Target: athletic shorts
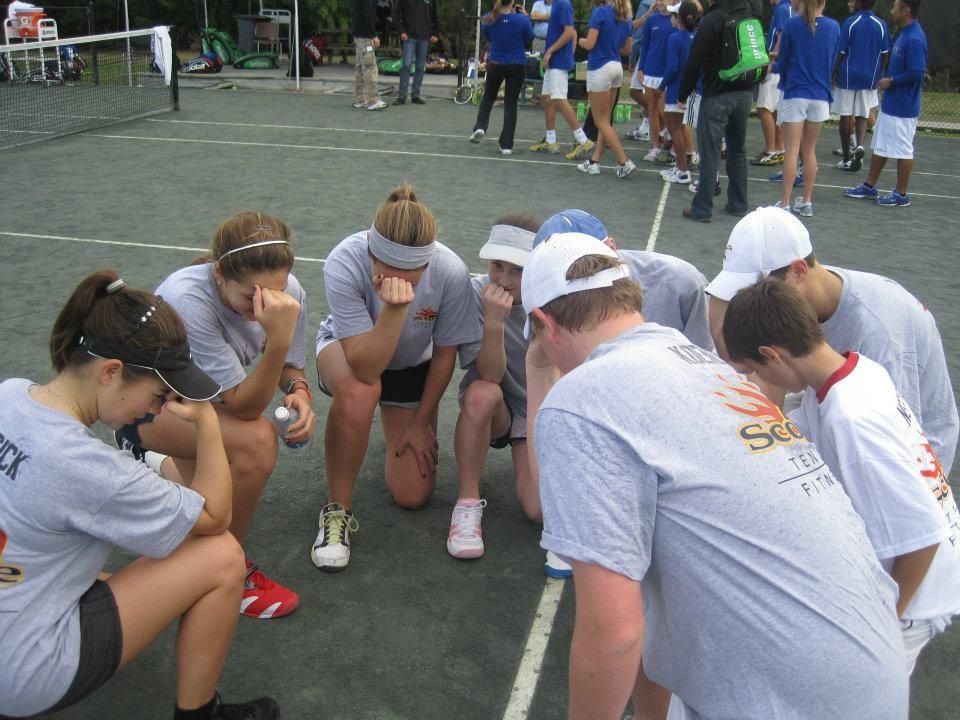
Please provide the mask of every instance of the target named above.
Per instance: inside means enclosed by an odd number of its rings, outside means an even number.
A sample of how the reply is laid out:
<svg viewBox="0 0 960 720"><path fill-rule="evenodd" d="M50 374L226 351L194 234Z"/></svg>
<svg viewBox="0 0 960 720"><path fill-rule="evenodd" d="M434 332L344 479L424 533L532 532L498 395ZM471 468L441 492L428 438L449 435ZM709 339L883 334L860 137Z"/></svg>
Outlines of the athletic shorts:
<svg viewBox="0 0 960 720"><path fill-rule="evenodd" d="M138 419L132 424L122 426L115 434L115 438L118 445L122 450L129 450L137 460L143 460L145 448L143 448L139 432L140 425L152 422L156 416L148 412L144 417Z"/></svg>
<svg viewBox="0 0 960 720"><path fill-rule="evenodd" d="M700 105L702 97L698 92L693 92L688 97L686 110L684 115L683 124L693 128L697 127Z"/></svg>
<svg viewBox="0 0 960 720"><path fill-rule="evenodd" d="M913 143L919 118L904 118L887 115L881 111L873 130L872 147L874 153L889 159L913 159L914 153Z"/></svg>
<svg viewBox="0 0 960 720"><path fill-rule="evenodd" d="M418 407L425 387L427 374L431 364L429 360L416 366L394 370L388 369L380 375L381 392L379 401L380 405L414 408ZM332 393L323 383L318 374L319 389L329 397L333 397Z"/></svg>
<svg viewBox="0 0 960 720"><path fill-rule="evenodd" d="M662 87L663 78L659 77L644 75L642 83L645 88L649 88L654 90L658 90Z"/></svg>
<svg viewBox="0 0 960 720"><path fill-rule="evenodd" d="M851 90L839 88L833 88L834 101L831 107L831 113L841 116L849 116L863 118L868 118L872 108L878 105L878 90Z"/></svg>
<svg viewBox="0 0 960 720"><path fill-rule="evenodd" d="M502 436L490 440L490 447L496 449L501 449L527 440L527 424L525 416L515 415L507 405L511 418L511 423L507 433Z"/></svg>
<svg viewBox="0 0 960 720"><path fill-rule="evenodd" d="M782 98L782 92L778 86L780 76L777 74L768 74L764 80L759 84L758 95L756 103L757 109L765 109L771 112L777 112Z"/></svg>
<svg viewBox="0 0 960 720"><path fill-rule="evenodd" d="M667 113L685 114L685 108L681 107L678 103L671 103L664 106L664 112Z"/></svg>
<svg viewBox="0 0 960 720"><path fill-rule="evenodd" d="M907 664L908 675L912 674L917 660L921 651L935 636L945 631L951 623L952 618L948 616L934 619L906 620L900 619L901 633L903 638Z"/></svg>
<svg viewBox="0 0 960 720"><path fill-rule="evenodd" d="M63 697L43 714L53 713L75 704L91 694L105 683L118 669L122 654L122 629L119 613L114 596L108 584L97 579L92 586L81 596L79 604L80 616L80 653L78 669L73 681Z"/></svg>
<svg viewBox="0 0 960 720"><path fill-rule="evenodd" d="M630 90L642 90L644 86L642 82L639 78L640 69L639 62L631 75L630 82Z"/></svg>
<svg viewBox="0 0 960 720"><path fill-rule="evenodd" d="M545 96L551 99L556 100L566 99L568 95L568 71L557 69L547 69L544 73L541 91L541 96Z"/></svg>
<svg viewBox="0 0 960 720"><path fill-rule="evenodd" d="M778 117L778 123L809 122L823 122L829 118L829 102L822 100L813 100L802 98L782 99Z"/></svg>
<svg viewBox="0 0 960 720"><path fill-rule="evenodd" d="M617 61L609 61L599 68L586 73L586 87L588 92L606 92L613 88L618 88L622 85L623 79L623 68L621 63Z"/></svg>

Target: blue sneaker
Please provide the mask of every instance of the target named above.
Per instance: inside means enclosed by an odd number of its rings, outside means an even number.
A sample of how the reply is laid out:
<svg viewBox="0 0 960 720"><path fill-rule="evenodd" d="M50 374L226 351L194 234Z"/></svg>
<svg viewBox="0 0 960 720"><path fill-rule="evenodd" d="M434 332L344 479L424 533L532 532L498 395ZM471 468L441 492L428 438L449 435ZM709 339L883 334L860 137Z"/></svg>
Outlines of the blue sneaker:
<svg viewBox="0 0 960 720"><path fill-rule="evenodd" d="M844 191L844 195L851 198L860 199L867 198L877 200L879 193L876 187L871 187L863 181L858 187L845 189Z"/></svg>
<svg viewBox="0 0 960 720"><path fill-rule="evenodd" d="M890 207L901 206L905 207L911 204L909 194L900 194L894 189L891 193L880 196L875 199L875 204L881 206Z"/></svg>
<svg viewBox="0 0 960 720"><path fill-rule="evenodd" d="M565 579L572 576L572 567L551 551L547 551L546 556L546 561L544 565L544 572L547 576L560 579Z"/></svg>
<svg viewBox="0 0 960 720"><path fill-rule="evenodd" d="M801 187L803 183L803 169L800 167L794 180L793 187ZM770 182L778 182L782 183L783 179L783 172L782 170L775 174L767 177Z"/></svg>

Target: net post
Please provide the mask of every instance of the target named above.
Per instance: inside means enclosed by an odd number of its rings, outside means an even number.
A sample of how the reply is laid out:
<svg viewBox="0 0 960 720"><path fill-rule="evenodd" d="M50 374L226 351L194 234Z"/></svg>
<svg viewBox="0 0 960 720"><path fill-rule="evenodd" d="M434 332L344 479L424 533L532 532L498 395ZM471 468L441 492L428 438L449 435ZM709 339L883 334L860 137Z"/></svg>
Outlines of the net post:
<svg viewBox="0 0 960 720"><path fill-rule="evenodd" d="M171 91L173 103L173 111L180 111L179 81L178 80L178 63L176 59L176 52L173 52L171 83Z"/></svg>

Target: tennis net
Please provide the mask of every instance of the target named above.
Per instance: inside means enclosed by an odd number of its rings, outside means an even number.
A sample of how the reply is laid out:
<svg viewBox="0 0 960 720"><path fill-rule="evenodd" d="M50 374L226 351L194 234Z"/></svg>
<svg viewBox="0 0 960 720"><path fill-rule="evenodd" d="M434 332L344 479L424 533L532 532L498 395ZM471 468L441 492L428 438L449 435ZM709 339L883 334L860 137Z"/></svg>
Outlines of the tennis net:
<svg viewBox="0 0 960 720"><path fill-rule="evenodd" d="M177 104L176 64L174 60L167 27L45 41L32 39L0 45L0 149L46 140L172 110Z"/></svg>

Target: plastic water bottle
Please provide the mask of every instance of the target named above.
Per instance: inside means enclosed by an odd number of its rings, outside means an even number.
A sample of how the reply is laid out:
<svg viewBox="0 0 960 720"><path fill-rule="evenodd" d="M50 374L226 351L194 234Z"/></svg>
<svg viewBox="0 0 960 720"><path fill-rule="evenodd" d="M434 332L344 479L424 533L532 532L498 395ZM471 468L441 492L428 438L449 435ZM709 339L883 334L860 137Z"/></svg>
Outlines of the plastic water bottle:
<svg viewBox="0 0 960 720"><path fill-rule="evenodd" d="M306 441L296 442L290 442L285 440L290 426L299 420L299 413L294 409L289 409L283 406L279 406L274 412L273 424L281 440L285 442L287 446L294 449L301 448L306 445Z"/></svg>

